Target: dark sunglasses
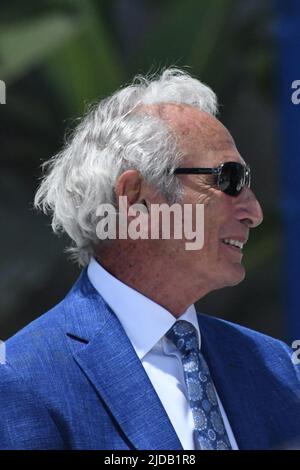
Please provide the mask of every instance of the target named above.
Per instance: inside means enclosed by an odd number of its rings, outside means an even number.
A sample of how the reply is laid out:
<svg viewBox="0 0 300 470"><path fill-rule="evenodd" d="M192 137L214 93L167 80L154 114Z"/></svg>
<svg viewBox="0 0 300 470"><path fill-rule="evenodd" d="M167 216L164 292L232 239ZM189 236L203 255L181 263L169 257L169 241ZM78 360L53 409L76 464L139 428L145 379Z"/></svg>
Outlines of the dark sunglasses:
<svg viewBox="0 0 300 470"><path fill-rule="evenodd" d="M250 167L236 162L225 162L214 168L199 168L195 167L189 168L183 168L179 167L174 170L174 174L211 174L216 176L216 184L219 190L220 190L226 194L234 197L238 196L244 187L250 188L251 178Z"/></svg>

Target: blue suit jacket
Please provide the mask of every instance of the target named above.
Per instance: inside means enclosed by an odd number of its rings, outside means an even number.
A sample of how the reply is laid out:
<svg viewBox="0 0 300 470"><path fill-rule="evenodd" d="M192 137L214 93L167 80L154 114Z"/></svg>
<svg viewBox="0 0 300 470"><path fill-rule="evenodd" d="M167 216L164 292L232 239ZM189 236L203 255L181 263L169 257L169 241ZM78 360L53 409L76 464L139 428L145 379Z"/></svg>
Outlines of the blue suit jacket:
<svg viewBox="0 0 300 470"><path fill-rule="evenodd" d="M85 269L71 291L62 302L7 341L7 364L0 366L0 449L6 449L183 449L160 401L118 319L91 284ZM227 414L240 449L263 449L288 447L294 442L300 442L300 389L299 370L291 363L291 351L284 343L237 325L200 314L198 318L202 335L202 350L208 361L215 384Z"/></svg>

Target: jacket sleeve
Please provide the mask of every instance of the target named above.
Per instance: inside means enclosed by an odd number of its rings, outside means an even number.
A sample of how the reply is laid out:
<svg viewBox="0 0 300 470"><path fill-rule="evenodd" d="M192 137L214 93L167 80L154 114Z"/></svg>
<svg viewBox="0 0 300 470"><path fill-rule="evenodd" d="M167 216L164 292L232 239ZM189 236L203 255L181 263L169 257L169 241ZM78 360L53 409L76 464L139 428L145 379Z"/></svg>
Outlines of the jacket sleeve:
<svg viewBox="0 0 300 470"><path fill-rule="evenodd" d="M29 450L64 449L63 441L52 417L46 407L25 382L8 364L0 364L0 450Z"/></svg>

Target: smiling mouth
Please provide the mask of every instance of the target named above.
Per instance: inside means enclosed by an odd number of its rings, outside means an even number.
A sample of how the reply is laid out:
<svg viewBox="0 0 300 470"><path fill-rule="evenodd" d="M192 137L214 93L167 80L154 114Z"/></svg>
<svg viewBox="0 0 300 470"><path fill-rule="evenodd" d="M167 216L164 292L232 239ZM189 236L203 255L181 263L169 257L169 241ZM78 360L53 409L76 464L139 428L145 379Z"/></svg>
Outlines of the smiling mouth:
<svg viewBox="0 0 300 470"><path fill-rule="evenodd" d="M229 248L237 252L242 253L243 247L245 243L239 240L227 238L221 240L223 244L224 244Z"/></svg>

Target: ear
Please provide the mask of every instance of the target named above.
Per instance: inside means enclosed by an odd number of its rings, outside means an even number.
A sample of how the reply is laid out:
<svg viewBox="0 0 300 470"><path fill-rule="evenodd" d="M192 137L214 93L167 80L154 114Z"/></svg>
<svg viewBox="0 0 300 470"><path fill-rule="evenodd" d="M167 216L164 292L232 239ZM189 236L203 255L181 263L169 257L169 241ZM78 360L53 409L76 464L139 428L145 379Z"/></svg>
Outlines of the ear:
<svg viewBox="0 0 300 470"><path fill-rule="evenodd" d="M128 206L138 203L143 203L144 198L143 191L143 186L144 182L143 178L140 173L136 170L127 170L120 175L116 182L115 187L115 193L118 202L120 196L126 196L127 200Z"/></svg>

